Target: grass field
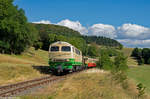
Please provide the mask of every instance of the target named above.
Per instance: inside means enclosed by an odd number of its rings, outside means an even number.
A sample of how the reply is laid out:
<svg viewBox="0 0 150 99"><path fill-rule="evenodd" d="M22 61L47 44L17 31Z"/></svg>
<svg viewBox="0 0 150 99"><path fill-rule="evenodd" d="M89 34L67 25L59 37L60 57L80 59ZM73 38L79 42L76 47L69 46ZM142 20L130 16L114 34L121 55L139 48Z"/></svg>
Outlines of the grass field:
<svg viewBox="0 0 150 99"><path fill-rule="evenodd" d="M117 83L113 80L112 79L110 74L106 72L102 72L98 70L97 69L94 73L93 70L88 70L87 72L83 72L72 76L63 81L58 83L54 83L54 84L44 88L45 89L40 89L35 92L36 93L29 94L31 95L20 97L23 99L61 99L136 99L137 93L136 86L129 81L128 83L129 87L127 89L123 89L120 84L115 84ZM144 99L149 99L146 97L144 97Z"/></svg>
<svg viewBox="0 0 150 99"><path fill-rule="evenodd" d="M128 77L134 80L134 83L135 81L138 85L138 83L142 83L146 88L146 90L148 93L149 95L150 93L150 66L142 65L144 66L133 67L135 68L130 68L128 71Z"/></svg>
<svg viewBox="0 0 150 99"><path fill-rule="evenodd" d="M131 67L137 67L138 65L137 60L136 60L132 57L131 56L131 55L133 48L124 48L121 50L127 58L128 61L127 62L128 66Z"/></svg>
<svg viewBox="0 0 150 99"><path fill-rule="evenodd" d="M150 72L150 64L149 66L147 65L143 65L139 66L137 62L137 60L136 60L132 57L131 56L131 55L133 48L123 48L122 53L123 51L124 55L128 57L128 59L127 63L130 68L129 67L128 73L128 77L133 80L136 84L141 83L145 85L146 87L146 91L149 95L150 93L150 76L149 78Z"/></svg>
<svg viewBox="0 0 150 99"><path fill-rule="evenodd" d="M6 84L13 83L26 80L30 79L35 78L46 75L47 74L41 73L40 68L42 66L46 67L47 65L48 67L48 52L46 51L39 50L35 51L34 48L31 48L29 49L20 55L14 55L0 54L0 85Z"/></svg>

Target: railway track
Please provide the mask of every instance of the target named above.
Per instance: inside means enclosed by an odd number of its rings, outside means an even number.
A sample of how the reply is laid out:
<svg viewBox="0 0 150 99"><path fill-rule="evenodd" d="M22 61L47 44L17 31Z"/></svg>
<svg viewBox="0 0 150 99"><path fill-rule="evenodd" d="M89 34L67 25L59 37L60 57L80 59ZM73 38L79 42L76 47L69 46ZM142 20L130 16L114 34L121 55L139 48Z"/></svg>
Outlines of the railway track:
<svg viewBox="0 0 150 99"><path fill-rule="evenodd" d="M32 80L21 82L14 84L7 85L3 86L0 86L0 97L8 97L15 96L19 95L19 93L26 91L39 86L43 86L50 83L65 79L67 77L73 74L75 74L79 72L75 72L73 73L61 76L48 76Z"/></svg>

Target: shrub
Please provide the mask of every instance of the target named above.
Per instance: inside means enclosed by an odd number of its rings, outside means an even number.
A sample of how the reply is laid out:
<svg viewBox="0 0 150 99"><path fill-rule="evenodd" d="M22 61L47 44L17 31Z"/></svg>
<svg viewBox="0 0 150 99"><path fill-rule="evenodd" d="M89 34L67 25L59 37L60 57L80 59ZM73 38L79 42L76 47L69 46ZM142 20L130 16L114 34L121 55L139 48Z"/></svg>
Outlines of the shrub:
<svg viewBox="0 0 150 99"><path fill-rule="evenodd" d="M147 64L150 64L150 57L147 62Z"/></svg>
<svg viewBox="0 0 150 99"><path fill-rule="evenodd" d="M105 70L112 70L114 64L113 63L107 53L103 52L104 53L101 53L98 64L99 67Z"/></svg>
<svg viewBox="0 0 150 99"><path fill-rule="evenodd" d="M142 58L138 60L138 64L141 65L143 65L145 62L144 58Z"/></svg>
<svg viewBox="0 0 150 99"><path fill-rule="evenodd" d="M123 71L123 72L127 70L128 69L127 62L127 57L126 57L121 53L119 54L115 57L114 65L113 72L116 72Z"/></svg>
<svg viewBox="0 0 150 99"><path fill-rule="evenodd" d="M142 83L140 83L137 85L138 93L138 97L140 97L144 95L145 94L145 90L146 86L145 88Z"/></svg>

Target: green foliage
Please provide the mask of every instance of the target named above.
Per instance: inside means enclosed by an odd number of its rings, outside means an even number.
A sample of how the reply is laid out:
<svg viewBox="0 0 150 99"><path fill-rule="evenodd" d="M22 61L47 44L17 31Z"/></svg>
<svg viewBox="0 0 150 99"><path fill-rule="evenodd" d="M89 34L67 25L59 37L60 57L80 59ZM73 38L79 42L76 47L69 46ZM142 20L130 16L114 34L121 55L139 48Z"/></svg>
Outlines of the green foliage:
<svg viewBox="0 0 150 99"><path fill-rule="evenodd" d="M111 71L112 79L113 80L118 84L122 84L120 85L125 89L129 88L128 87L127 78L126 72L128 68L127 63L127 59L123 54L118 52L115 57L114 61L112 61L112 60L108 54L107 52L109 51L106 50L101 50L101 54L98 63L97 61L97 66L100 66L98 67L105 70L109 70Z"/></svg>
<svg viewBox="0 0 150 99"><path fill-rule="evenodd" d="M93 42L99 45L109 46L110 47L115 47L119 49L122 49L123 47L123 45L117 41L109 38L104 37L100 37L99 35L99 37L95 36L83 36L83 37L89 45L91 43Z"/></svg>
<svg viewBox="0 0 150 99"><path fill-rule="evenodd" d="M96 45L97 44L91 44L88 48L88 55L92 57L96 57L99 56L99 51L97 50L99 50Z"/></svg>
<svg viewBox="0 0 150 99"><path fill-rule="evenodd" d="M115 48L111 48L107 47L108 48L100 48L100 53L104 53L103 52L107 53L110 57L117 56L118 52L119 53Z"/></svg>
<svg viewBox="0 0 150 99"><path fill-rule="evenodd" d="M147 64L150 64L150 57L147 62Z"/></svg>
<svg viewBox="0 0 150 99"><path fill-rule="evenodd" d="M47 50L49 49L49 45L54 42L59 41L65 41L73 45L82 51L84 55L87 55L87 45L85 41L82 37L79 32L73 30L63 26L53 25L47 24L49 25L41 24L32 24L38 29L40 37L40 38L39 42L40 41L43 43L42 48L42 49Z"/></svg>
<svg viewBox="0 0 150 99"><path fill-rule="evenodd" d="M0 48L0 52L3 53L10 53L19 54L25 50L28 46L32 45L35 40L36 40L37 36L37 32L33 26L31 24L27 23L27 18L26 18L23 10L22 9L18 9L18 7L13 5L13 0L0 0L0 38L1 36L0 41L1 43Z"/></svg>
<svg viewBox="0 0 150 99"><path fill-rule="evenodd" d="M144 58L140 58L138 61L138 65L143 65L145 62Z"/></svg>
<svg viewBox="0 0 150 99"><path fill-rule="evenodd" d="M116 72L123 71L123 72L127 70L128 69L127 62L127 57L126 57L122 54L120 54L122 53L118 54L115 58L113 71Z"/></svg>
<svg viewBox="0 0 150 99"><path fill-rule="evenodd" d="M131 56L139 58L141 55L142 54L140 49L136 48L132 51L132 52Z"/></svg>
<svg viewBox="0 0 150 99"><path fill-rule="evenodd" d="M35 42L33 46L35 49L36 50L40 49L42 46L42 42L37 42L39 41Z"/></svg>
<svg viewBox="0 0 150 99"><path fill-rule="evenodd" d="M127 77L126 72L128 68L127 63L127 57L125 57L122 53L118 53L116 57L115 56L114 64L114 68L112 68L111 74L112 74L114 79L115 79L117 83L121 84L124 89L127 89L128 88Z"/></svg>
<svg viewBox="0 0 150 99"><path fill-rule="evenodd" d="M150 64L150 49L148 48L138 49L140 48L135 48L132 53L132 57L135 57L138 61L139 66L140 65L145 64Z"/></svg>
<svg viewBox="0 0 150 99"><path fill-rule="evenodd" d="M104 53L101 53L99 60L100 61L96 64L100 67L99 68L106 70L113 70L111 69L115 66L114 65L109 56L106 52L102 52Z"/></svg>
<svg viewBox="0 0 150 99"><path fill-rule="evenodd" d="M137 85L138 93L138 97L140 97L144 95L145 94L145 90L146 86L145 88L142 83L140 83Z"/></svg>

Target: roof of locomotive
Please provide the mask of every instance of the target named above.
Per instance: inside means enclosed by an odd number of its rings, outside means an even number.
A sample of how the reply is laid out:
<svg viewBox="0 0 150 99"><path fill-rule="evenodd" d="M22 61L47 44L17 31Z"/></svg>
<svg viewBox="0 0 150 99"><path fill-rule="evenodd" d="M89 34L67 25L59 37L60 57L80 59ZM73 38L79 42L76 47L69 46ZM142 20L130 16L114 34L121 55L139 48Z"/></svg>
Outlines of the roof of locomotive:
<svg viewBox="0 0 150 99"><path fill-rule="evenodd" d="M67 46L72 46L76 48L76 47L67 42L62 41L58 41L53 43L49 46L53 46L61 44ZM78 50L81 52L79 49Z"/></svg>
<svg viewBox="0 0 150 99"><path fill-rule="evenodd" d="M70 46L74 46L70 44L70 43L62 41L58 41L51 44L51 46L53 46L59 44Z"/></svg>

